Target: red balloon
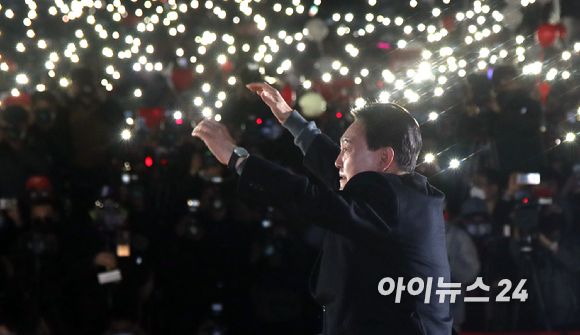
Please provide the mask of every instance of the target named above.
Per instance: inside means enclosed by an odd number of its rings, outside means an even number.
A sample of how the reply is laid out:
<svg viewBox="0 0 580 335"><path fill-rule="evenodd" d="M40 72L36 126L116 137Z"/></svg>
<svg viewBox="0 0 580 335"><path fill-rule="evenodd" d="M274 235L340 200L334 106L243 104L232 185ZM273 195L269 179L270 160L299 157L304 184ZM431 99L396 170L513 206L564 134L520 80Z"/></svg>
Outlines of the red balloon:
<svg viewBox="0 0 580 335"><path fill-rule="evenodd" d="M187 68L177 68L172 71L172 80L176 89L179 91L183 91L187 90L194 80L194 75L192 70Z"/></svg>
<svg viewBox="0 0 580 335"><path fill-rule="evenodd" d="M141 107L138 111L138 116L145 118L146 127L151 128L158 125L166 119L165 110L160 108Z"/></svg>
<svg viewBox="0 0 580 335"><path fill-rule="evenodd" d="M49 180L44 176L34 176L29 178L26 185L26 189L29 190L34 190L32 189L41 190L48 190L48 191L52 190L52 186Z"/></svg>
<svg viewBox="0 0 580 335"><path fill-rule="evenodd" d="M296 94L295 93L290 85L285 85L287 86L284 86L281 92L281 95L287 104L291 107L293 107L296 98Z"/></svg>
<svg viewBox="0 0 580 335"><path fill-rule="evenodd" d="M3 104L7 106L10 105L18 105L24 107L30 106L30 94L26 93L22 93L17 96L14 96L10 95L6 97L3 103Z"/></svg>
<svg viewBox="0 0 580 335"><path fill-rule="evenodd" d="M330 82L324 82L320 79L313 80L312 85L312 90L322 95L325 101L329 102L336 101L340 101L344 103L350 103L350 94L349 90L356 86L353 78L344 78L342 79L334 79Z"/></svg>
<svg viewBox="0 0 580 335"><path fill-rule="evenodd" d="M243 24L239 24L235 25L235 30L236 34L243 36L252 36L260 32L256 23L255 22L251 22L249 23Z"/></svg>
<svg viewBox="0 0 580 335"><path fill-rule="evenodd" d="M560 23L555 25L557 30L559 34L559 38L562 39L566 38L567 36L567 30L566 26L562 23Z"/></svg>
<svg viewBox="0 0 580 335"><path fill-rule="evenodd" d="M142 19L134 14L129 14L121 20L121 24L126 27L131 28L135 28L138 24L142 22Z"/></svg>
<svg viewBox="0 0 580 335"><path fill-rule="evenodd" d="M1 59L0 60L0 64L2 63L6 63L7 67L8 65L8 70L12 73L16 73L18 68L17 64L13 62L13 61L9 59L3 59L5 58Z"/></svg>
<svg viewBox="0 0 580 335"><path fill-rule="evenodd" d="M538 42L545 48L550 46L554 44L559 35L558 31L556 27L556 26L548 24L543 24L538 28L537 35Z"/></svg>
<svg viewBox="0 0 580 335"><path fill-rule="evenodd" d="M551 89L552 85L544 81L541 83L536 85L538 89L541 94L543 103L546 103L548 94L549 94Z"/></svg>
<svg viewBox="0 0 580 335"><path fill-rule="evenodd" d="M447 15L442 18L442 25L446 30L450 32L451 31L454 29L456 21L456 16L454 15Z"/></svg>
<svg viewBox="0 0 580 335"><path fill-rule="evenodd" d="M223 71L227 73L228 73L232 72L234 68L234 63L227 59L225 63L221 65Z"/></svg>

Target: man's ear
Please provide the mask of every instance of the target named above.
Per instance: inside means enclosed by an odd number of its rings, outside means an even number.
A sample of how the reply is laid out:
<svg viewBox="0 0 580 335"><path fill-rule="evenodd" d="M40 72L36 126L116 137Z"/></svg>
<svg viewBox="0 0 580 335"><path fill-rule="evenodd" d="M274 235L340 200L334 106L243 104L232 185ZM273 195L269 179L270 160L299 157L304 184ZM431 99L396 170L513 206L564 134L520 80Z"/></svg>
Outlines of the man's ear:
<svg viewBox="0 0 580 335"><path fill-rule="evenodd" d="M380 172L384 172L393 164L394 160L394 150L390 147L381 148Z"/></svg>

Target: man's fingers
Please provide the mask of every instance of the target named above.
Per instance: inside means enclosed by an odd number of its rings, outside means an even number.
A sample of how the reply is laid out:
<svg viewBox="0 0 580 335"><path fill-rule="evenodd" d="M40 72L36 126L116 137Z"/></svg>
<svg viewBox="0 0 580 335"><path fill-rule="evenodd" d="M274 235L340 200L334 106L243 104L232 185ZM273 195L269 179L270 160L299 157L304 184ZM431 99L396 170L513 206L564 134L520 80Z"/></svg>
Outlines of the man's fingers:
<svg viewBox="0 0 580 335"><path fill-rule="evenodd" d="M201 122L194 128L199 129L215 129L222 125L212 119L206 119Z"/></svg>
<svg viewBox="0 0 580 335"><path fill-rule="evenodd" d="M214 126L223 126L223 124L217 121L212 118L207 118L198 124L204 124Z"/></svg>
<svg viewBox="0 0 580 335"><path fill-rule="evenodd" d="M277 99L275 99L279 97L279 92L268 84L266 83L253 83L246 85L249 89L259 94L263 101L271 108L275 108L277 103Z"/></svg>
<svg viewBox="0 0 580 335"><path fill-rule="evenodd" d="M208 125L204 125L202 126L197 126L193 131L194 134L199 134L204 135L211 134L212 132L212 128L207 126Z"/></svg>
<svg viewBox="0 0 580 335"><path fill-rule="evenodd" d="M262 93L263 89L260 85L259 83L252 83L245 86L252 91L257 93L260 94Z"/></svg>
<svg viewBox="0 0 580 335"><path fill-rule="evenodd" d="M260 92L264 90L264 84L262 83L251 83L245 86L252 91L260 93L258 92Z"/></svg>
<svg viewBox="0 0 580 335"><path fill-rule="evenodd" d="M205 141L208 139L212 132L205 127L200 127L200 125L199 125L193 130L192 135L200 138L204 141Z"/></svg>
<svg viewBox="0 0 580 335"><path fill-rule="evenodd" d="M252 83L245 86L247 87L247 88L260 94L262 96L261 91L266 91L269 95L274 96L278 91L268 84L266 83Z"/></svg>
<svg viewBox="0 0 580 335"><path fill-rule="evenodd" d="M265 91L263 91L260 95L263 101L271 107L273 107L274 104L275 106L275 101L272 96Z"/></svg>
<svg viewBox="0 0 580 335"><path fill-rule="evenodd" d="M205 141L210 139L218 135L221 131L225 130L225 126L217 121L210 119L206 119L197 125L193 130L192 135L200 138Z"/></svg>
<svg viewBox="0 0 580 335"><path fill-rule="evenodd" d="M207 126L215 128L218 127L223 127L223 124L218 122L213 119L206 119L204 122Z"/></svg>

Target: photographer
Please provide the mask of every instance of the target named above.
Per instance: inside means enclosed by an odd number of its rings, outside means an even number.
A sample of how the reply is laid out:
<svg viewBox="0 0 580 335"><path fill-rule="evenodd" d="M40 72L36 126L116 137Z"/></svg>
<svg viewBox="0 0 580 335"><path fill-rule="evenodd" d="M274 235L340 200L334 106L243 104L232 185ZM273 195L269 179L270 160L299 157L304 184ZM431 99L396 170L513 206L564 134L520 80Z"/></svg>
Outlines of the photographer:
<svg viewBox="0 0 580 335"><path fill-rule="evenodd" d="M522 303L512 302L512 327L520 326L529 329L566 329L575 325L576 317L580 311L578 302L580 270L580 237L570 229L571 216L568 209L567 201L559 190L556 174L547 171L541 174L542 180L532 181L532 174L519 174L513 173L510 177L509 187L501 201L503 222L509 222L511 229L506 231L506 236L510 236L509 249L515 266L507 278L518 281L525 278L529 297L527 301Z"/></svg>
<svg viewBox="0 0 580 335"><path fill-rule="evenodd" d="M554 204L544 208L540 214L539 226L533 236L532 246L533 250L532 257L544 306L543 312L537 302L537 297L530 296L535 303L530 311L526 320L530 321L531 329L546 328L556 330L565 330L580 326L577 317L580 313L580 303L578 299L580 295L580 236L576 233L564 230L565 220L562 209L559 205ZM521 255L521 248L511 247L517 260ZM517 236L513 242L521 242L521 236Z"/></svg>

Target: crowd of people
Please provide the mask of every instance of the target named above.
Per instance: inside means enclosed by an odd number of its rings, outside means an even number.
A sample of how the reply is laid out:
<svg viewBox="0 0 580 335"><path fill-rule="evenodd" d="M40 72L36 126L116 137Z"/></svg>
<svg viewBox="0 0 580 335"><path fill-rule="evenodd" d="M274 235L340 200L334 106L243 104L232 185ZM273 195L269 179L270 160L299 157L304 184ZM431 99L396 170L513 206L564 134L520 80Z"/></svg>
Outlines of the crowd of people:
<svg viewBox="0 0 580 335"><path fill-rule="evenodd" d="M80 68L71 73L71 85L66 92L34 92L28 106L1 105L0 127L0 334L176 334L313 334L320 332L322 312L308 292L308 278L326 232L319 228L289 221L284 214L266 204L253 202L236 194L236 175L219 163L200 140L191 136L193 121L177 122L171 117L149 127L135 115L130 139L120 137L128 125L125 109L101 92L90 69ZM580 329L580 205L580 156L576 142L563 140L563 134L577 132L579 93L570 79L568 87L554 87L544 105L534 85L523 81L513 66L497 66L492 77L474 74L447 94L450 98L437 120L428 120L429 107L406 106L421 125L424 147L416 170L446 194L446 237L452 282L461 282L464 293L451 307L456 329L482 331ZM222 117L238 144L297 173L310 174L302 165L302 154L257 95L245 89L241 80L236 94L223 108ZM327 112L315 121L336 142L352 120L347 104L329 103ZM495 298L507 287L503 279L511 280L510 296L521 279L526 279L527 301L496 302ZM465 291L479 276L491 290ZM462 303L464 296L490 297L490 303ZM447 168L449 159L461 159L459 168ZM423 162L427 153L436 154L433 162Z"/></svg>

